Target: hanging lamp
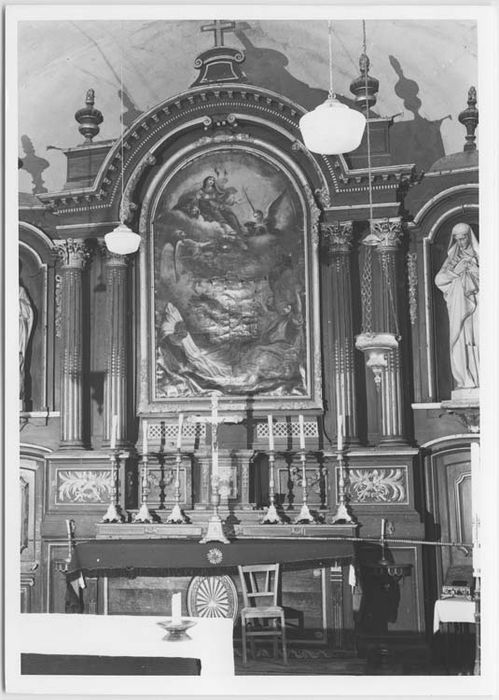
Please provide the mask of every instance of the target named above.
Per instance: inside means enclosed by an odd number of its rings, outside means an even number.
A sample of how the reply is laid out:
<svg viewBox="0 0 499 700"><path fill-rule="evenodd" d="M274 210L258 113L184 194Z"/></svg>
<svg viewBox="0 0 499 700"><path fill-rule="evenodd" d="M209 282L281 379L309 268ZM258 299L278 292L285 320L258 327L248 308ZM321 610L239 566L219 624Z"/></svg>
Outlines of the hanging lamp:
<svg viewBox="0 0 499 700"><path fill-rule="evenodd" d="M123 138L124 134L123 115L123 57L121 57L120 76L121 130L121 193L120 216L120 224L113 230L104 236L105 244L108 250L112 253L123 255L127 255L135 253L138 249L141 241L140 235L136 233L125 223L124 218L123 202L124 198L124 151Z"/></svg>
<svg viewBox="0 0 499 700"><path fill-rule="evenodd" d="M364 85L363 98L365 105L368 183L369 205L369 232L362 242L366 249L362 279L362 294L366 299L366 313L362 323L362 332L356 336L355 343L356 348L364 353L366 360L366 366L372 370L376 389L379 390L384 373L388 366L388 357L390 352L397 349L399 342L399 332L393 297L388 271L383 265L383 273L388 291L393 319L396 329L396 334L388 331L378 332L373 332L371 315L372 303L372 267L371 254L372 248L380 244L380 237L373 226L373 196L369 109L371 101L369 95L369 60L367 56L366 35L365 21L363 21L363 51L360 62ZM355 81L355 90L359 93L356 100L360 101L360 81ZM377 84L376 80L370 79L372 83Z"/></svg>
<svg viewBox="0 0 499 700"><path fill-rule="evenodd" d="M360 145L366 124L366 118L360 111L352 109L338 101L334 92L333 85L332 38L332 22L328 21L329 54L329 70L330 86L327 100L312 111L305 114L299 121L299 126L305 146L311 152L327 155L346 153L354 150Z"/></svg>

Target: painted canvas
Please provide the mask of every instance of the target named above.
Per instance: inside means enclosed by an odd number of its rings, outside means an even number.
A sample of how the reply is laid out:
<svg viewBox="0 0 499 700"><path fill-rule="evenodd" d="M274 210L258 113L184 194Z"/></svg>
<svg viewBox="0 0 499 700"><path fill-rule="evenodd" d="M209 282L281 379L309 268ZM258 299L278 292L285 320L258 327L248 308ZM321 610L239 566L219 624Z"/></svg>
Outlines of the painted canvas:
<svg viewBox="0 0 499 700"><path fill-rule="evenodd" d="M305 223L303 203L292 180L270 159L244 148L224 148L205 152L186 163L171 176L160 197L153 220L156 366L155 379L155 399L202 397L216 391L235 396L302 397L308 394Z"/></svg>

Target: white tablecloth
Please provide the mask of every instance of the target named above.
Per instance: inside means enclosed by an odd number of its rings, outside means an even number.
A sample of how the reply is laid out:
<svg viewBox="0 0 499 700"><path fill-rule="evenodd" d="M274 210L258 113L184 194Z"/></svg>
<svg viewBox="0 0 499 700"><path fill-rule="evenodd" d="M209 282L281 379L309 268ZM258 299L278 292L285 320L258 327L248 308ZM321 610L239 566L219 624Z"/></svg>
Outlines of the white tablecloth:
<svg viewBox="0 0 499 700"><path fill-rule="evenodd" d="M438 632L440 623L475 623L475 602L466 600L454 599L441 599L435 602L433 627L434 633Z"/></svg>
<svg viewBox="0 0 499 700"><path fill-rule="evenodd" d="M137 616L69 614L22 614L20 618L21 653L84 655L108 656L167 657L197 658L201 660L201 676L234 675L233 644L233 620L223 618L183 618L196 620L196 624L187 631L191 640L175 642L162 641L167 632L156 623L169 619L164 616Z"/></svg>

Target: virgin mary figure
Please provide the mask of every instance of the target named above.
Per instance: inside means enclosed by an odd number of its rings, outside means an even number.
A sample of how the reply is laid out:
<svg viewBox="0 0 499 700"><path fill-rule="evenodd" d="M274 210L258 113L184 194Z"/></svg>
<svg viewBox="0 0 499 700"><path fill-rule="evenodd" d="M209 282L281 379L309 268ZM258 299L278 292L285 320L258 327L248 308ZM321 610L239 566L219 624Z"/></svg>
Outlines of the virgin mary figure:
<svg viewBox="0 0 499 700"><path fill-rule="evenodd" d="M452 230L446 259L435 278L435 284L442 292L447 305L449 321L450 351L451 370L457 389L479 387L479 316L478 312L479 298L479 249L478 242L469 224L465 223L457 223Z"/></svg>

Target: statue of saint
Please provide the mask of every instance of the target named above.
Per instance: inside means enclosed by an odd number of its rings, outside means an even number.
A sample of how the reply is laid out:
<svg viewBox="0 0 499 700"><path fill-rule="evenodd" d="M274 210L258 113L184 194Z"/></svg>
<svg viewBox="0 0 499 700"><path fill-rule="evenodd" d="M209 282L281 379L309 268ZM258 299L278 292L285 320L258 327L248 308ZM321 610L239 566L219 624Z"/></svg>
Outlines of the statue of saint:
<svg viewBox="0 0 499 700"><path fill-rule="evenodd" d="M23 285L19 283L19 360L20 382L20 396L21 402L24 398L25 388L25 368L26 352L33 328L34 320L34 309L28 294Z"/></svg>
<svg viewBox="0 0 499 700"><path fill-rule="evenodd" d="M463 222L455 225L452 230L446 259L435 278L435 284L442 292L447 305L449 320L450 351L451 369L457 389L479 387L479 245L470 225Z"/></svg>

